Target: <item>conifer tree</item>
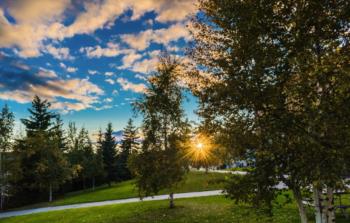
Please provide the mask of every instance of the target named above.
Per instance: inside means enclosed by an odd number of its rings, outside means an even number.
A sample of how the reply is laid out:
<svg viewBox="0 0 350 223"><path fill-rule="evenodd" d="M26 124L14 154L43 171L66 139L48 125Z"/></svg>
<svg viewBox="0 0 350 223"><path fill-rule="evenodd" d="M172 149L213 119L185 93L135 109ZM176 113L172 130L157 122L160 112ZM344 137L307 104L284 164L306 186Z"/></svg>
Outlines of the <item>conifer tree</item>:
<svg viewBox="0 0 350 223"><path fill-rule="evenodd" d="M22 188L32 190L49 191L49 201L52 202L53 191L65 182L69 178L70 172L66 158L63 153L61 140L55 135L53 119L58 116L50 111L50 103L46 100L42 100L37 96L35 96L32 103L32 107L28 109L31 115L26 119L21 119L26 128L26 137L18 142L15 148L15 156L20 159L21 175L20 184Z"/></svg>
<svg viewBox="0 0 350 223"><path fill-rule="evenodd" d="M137 136L137 132L136 128L133 124L133 123L132 119L129 119L127 125L124 129L123 134L123 138L121 142L121 146L120 147L121 149L118 155L117 162L117 169L118 179L121 180L126 180L131 179L131 174L128 165L128 160L130 155L133 151L137 150L139 144L137 141L139 137Z"/></svg>
<svg viewBox="0 0 350 223"><path fill-rule="evenodd" d="M103 139L102 144L102 150L104 167L106 176L106 180L109 186L111 186L111 182L116 181L117 176L116 169L116 143L115 138L113 135L113 131L112 124L108 123Z"/></svg>

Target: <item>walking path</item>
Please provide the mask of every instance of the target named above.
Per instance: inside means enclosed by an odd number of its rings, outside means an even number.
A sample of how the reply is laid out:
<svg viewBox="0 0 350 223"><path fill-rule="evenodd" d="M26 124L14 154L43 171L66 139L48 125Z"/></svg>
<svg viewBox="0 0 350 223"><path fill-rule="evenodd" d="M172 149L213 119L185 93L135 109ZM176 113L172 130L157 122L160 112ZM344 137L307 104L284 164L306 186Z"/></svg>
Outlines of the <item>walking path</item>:
<svg viewBox="0 0 350 223"><path fill-rule="evenodd" d="M167 195L159 195L151 197L146 197L141 200L138 198L133 198L114 200L105 201L97 202L93 202L77 204L58 206L51 207L47 207L32 209L6 212L0 213L0 219L3 218L18 216L37 213L70 209L75 209L79 208L92 207L108 205L115 204L132 203L137 202L148 201L165 200L170 197ZM174 194L174 198L185 198L202 197L211 196L222 195L222 190L213 190L215 191L192 192L186 193L182 193Z"/></svg>

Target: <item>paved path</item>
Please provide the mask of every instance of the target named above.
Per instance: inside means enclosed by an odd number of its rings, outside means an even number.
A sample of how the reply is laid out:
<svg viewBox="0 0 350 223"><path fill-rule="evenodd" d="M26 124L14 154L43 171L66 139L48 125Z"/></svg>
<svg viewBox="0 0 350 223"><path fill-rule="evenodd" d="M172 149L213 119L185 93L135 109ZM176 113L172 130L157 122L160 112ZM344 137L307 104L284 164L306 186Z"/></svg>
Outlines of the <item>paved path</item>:
<svg viewBox="0 0 350 223"><path fill-rule="evenodd" d="M167 195L156 195L158 196L149 197L145 197L142 201L138 198L134 198L114 200L105 201L97 202L93 202L77 204L58 206L50 207L46 207L33 209L14 211L12 211L0 213L0 218L4 218L23 215L53 211L81 208L90 207L102 206L106 205L117 204L130 203L146 201L165 200L169 198L169 196ZM174 194L174 198L187 198L200 197L220 195L222 194L222 190L213 190L215 191L192 192L186 193L182 193Z"/></svg>

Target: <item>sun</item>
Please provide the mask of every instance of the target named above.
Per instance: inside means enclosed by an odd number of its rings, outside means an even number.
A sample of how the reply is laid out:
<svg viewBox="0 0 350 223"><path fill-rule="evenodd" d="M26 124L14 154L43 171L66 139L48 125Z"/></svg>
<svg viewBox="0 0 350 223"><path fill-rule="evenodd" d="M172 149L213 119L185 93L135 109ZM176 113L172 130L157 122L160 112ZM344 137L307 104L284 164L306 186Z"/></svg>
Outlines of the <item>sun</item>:
<svg viewBox="0 0 350 223"><path fill-rule="evenodd" d="M203 143L200 142L196 144L196 148L201 150L201 148L202 150L204 146Z"/></svg>
<svg viewBox="0 0 350 223"><path fill-rule="evenodd" d="M193 136L189 143L186 153L186 157L190 160L195 164L203 164L209 162L211 159L213 155L212 153L213 147L210 137L207 136L203 134L198 134L194 136Z"/></svg>

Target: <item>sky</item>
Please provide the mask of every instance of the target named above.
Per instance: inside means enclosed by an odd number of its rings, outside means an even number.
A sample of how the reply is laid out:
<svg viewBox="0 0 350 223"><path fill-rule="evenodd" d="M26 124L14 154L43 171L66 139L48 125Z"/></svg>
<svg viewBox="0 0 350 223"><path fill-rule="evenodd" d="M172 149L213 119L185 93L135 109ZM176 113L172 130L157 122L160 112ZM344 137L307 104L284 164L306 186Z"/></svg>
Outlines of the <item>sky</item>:
<svg viewBox="0 0 350 223"><path fill-rule="evenodd" d="M69 121L75 121L79 127L83 126L91 132L95 132L100 128L105 128L108 122L112 122L114 129L119 130L125 126L128 119L133 117L133 113L131 103L143 93L147 86L146 79L154 70L160 52L165 50L169 53L182 57L186 47L191 38L186 27L189 21L189 16L196 12L193 0L39 0L0 0L0 107L7 103L15 114L17 131L21 130L19 119L29 116L27 110L34 95L38 95L50 101L54 110L60 113L66 125ZM196 100L190 93L186 93L187 99L184 103L184 107L187 117L191 120L196 120L195 110L197 105ZM140 124L141 118L137 117L136 124Z"/></svg>

